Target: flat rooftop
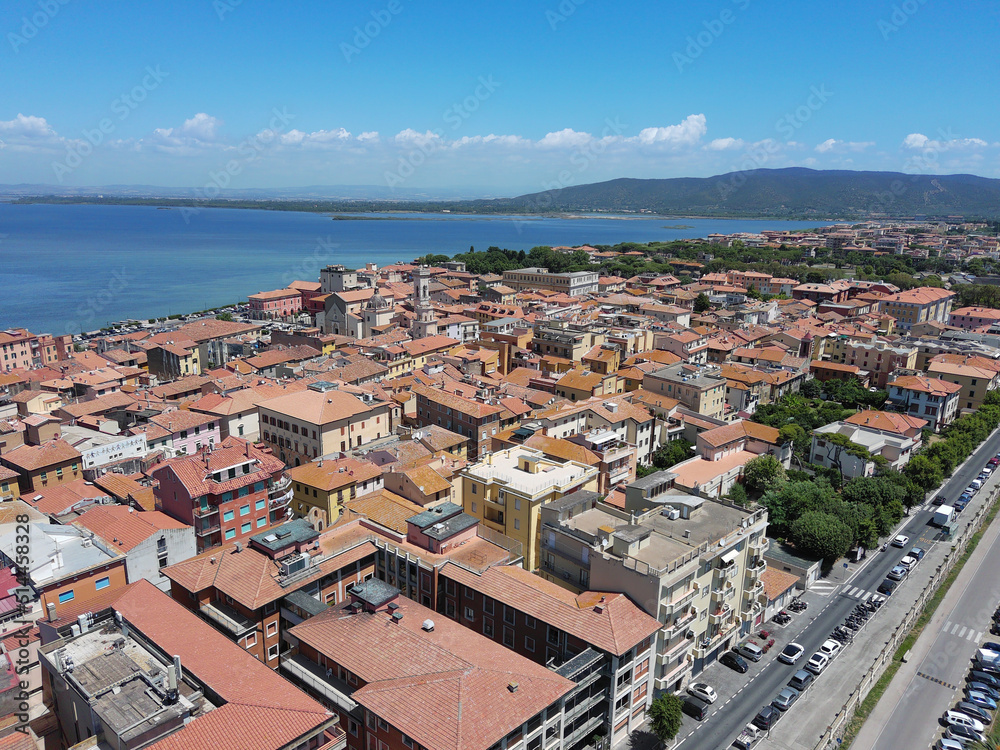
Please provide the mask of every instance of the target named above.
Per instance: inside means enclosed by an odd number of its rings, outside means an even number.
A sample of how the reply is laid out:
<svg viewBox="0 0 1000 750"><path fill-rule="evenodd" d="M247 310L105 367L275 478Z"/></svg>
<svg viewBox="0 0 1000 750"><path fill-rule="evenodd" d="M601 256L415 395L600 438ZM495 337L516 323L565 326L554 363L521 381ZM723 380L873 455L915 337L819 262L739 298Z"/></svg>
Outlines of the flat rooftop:
<svg viewBox="0 0 1000 750"><path fill-rule="evenodd" d="M597 469L573 462L559 463L544 458L541 452L519 447L488 455L485 460L466 469L467 475L484 482L495 481L513 489L532 496L539 495L553 487L565 487L577 483L597 474ZM537 468L534 472L520 468L525 458L539 461Z"/></svg>

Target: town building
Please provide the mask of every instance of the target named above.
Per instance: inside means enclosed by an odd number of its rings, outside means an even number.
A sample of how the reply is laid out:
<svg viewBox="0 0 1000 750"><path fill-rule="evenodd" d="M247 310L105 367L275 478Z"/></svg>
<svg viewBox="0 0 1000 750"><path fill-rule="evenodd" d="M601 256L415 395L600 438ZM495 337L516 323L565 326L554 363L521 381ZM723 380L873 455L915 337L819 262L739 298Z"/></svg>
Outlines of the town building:
<svg viewBox="0 0 1000 750"><path fill-rule="evenodd" d="M41 491L48 487L74 481L83 477L83 459L80 453L63 439L53 439L38 445L21 445L0 455L0 465L17 472L19 489L21 494Z"/></svg>
<svg viewBox="0 0 1000 750"><path fill-rule="evenodd" d="M647 391L676 399L689 409L710 418L723 418L725 410L727 380L721 375L720 367L712 365L701 366L683 363L668 366L646 374L643 379L642 388Z"/></svg>
<svg viewBox="0 0 1000 750"><path fill-rule="evenodd" d="M239 541L271 525L283 520L291 513L292 483L285 471L285 465L269 451L261 450L238 438L229 438L213 450L203 449L196 454L170 459L156 466L150 474L158 483L155 493L159 506L167 515L194 527L198 551L218 546L225 542Z"/></svg>
<svg viewBox="0 0 1000 750"><path fill-rule="evenodd" d="M292 507L295 514L315 520L319 528L332 525L338 521L343 512L345 502L381 490L384 485L382 472L379 467L369 462L349 457L340 459L312 461L292 468L287 472L292 482Z"/></svg>
<svg viewBox="0 0 1000 750"><path fill-rule="evenodd" d="M897 327L903 331L909 331L912 326L921 323L932 321L943 323L948 322L955 293L941 288L920 287L891 295L882 300L881 311L895 318Z"/></svg>
<svg viewBox="0 0 1000 750"><path fill-rule="evenodd" d="M559 461L547 458L542 451L524 446L517 446L490 454L479 462L468 466L459 473L466 512L485 526L521 543L524 557L524 567L531 572L538 566L539 508L577 490L597 490L598 468L573 461Z"/></svg>
<svg viewBox="0 0 1000 750"><path fill-rule="evenodd" d="M474 460L483 452L488 450L491 438L500 430L500 417L504 410L499 404L497 399L484 395L478 399L469 398L426 385L415 385L409 390L416 398L416 423L417 427L438 426L469 438L468 455L470 460Z"/></svg>
<svg viewBox="0 0 1000 750"><path fill-rule="evenodd" d="M502 274L504 284L518 291L527 291L548 290L565 294L572 297L598 293L599 277L598 272L583 271L563 273L554 273L544 268L533 267L506 271Z"/></svg>
<svg viewBox="0 0 1000 750"><path fill-rule="evenodd" d="M899 410L911 415L928 421L935 431L939 431L951 423L957 415L962 385L944 380L920 375L902 375L889 382L888 387L888 401Z"/></svg>
<svg viewBox="0 0 1000 750"><path fill-rule="evenodd" d="M976 357L966 357L951 355L939 355L932 358L927 368L928 376L962 386L961 387L958 410L975 410L981 406L988 392L1000 386L1000 368L996 363Z"/></svg>

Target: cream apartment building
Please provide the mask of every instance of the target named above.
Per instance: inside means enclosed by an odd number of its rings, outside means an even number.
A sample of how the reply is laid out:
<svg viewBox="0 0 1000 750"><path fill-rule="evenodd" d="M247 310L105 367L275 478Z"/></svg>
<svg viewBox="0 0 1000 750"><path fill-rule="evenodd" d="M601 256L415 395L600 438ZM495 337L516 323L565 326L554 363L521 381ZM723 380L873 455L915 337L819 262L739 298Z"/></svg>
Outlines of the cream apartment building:
<svg viewBox="0 0 1000 750"><path fill-rule="evenodd" d="M645 375L642 386L644 390L676 399L688 408L704 416L720 419L724 416L727 380L721 375L720 367L710 365L700 366L692 364L674 364Z"/></svg>

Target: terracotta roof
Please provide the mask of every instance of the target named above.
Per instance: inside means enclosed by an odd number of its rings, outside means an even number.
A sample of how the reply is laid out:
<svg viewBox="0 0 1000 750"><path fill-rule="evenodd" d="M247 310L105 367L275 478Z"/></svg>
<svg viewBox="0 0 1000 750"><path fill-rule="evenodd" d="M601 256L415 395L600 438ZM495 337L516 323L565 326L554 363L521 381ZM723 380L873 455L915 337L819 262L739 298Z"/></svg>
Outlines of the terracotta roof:
<svg viewBox="0 0 1000 750"><path fill-rule="evenodd" d="M83 456L67 442L59 439L46 442L39 446L22 445L3 454L4 461L17 468L29 472L55 466L73 461L79 461Z"/></svg>
<svg viewBox="0 0 1000 750"><path fill-rule="evenodd" d="M255 448L243 440L230 435L212 451L204 449L195 454L176 457L158 465L152 473L154 477L163 472L171 471L183 485L192 498L208 494L218 494L269 479L277 472L284 468L284 463L270 453ZM212 474L244 463L252 459L255 463L253 471L230 478L226 475L218 482L212 478Z"/></svg>
<svg viewBox="0 0 1000 750"><path fill-rule="evenodd" d="M212 424L217 424L217 417L194 412L184 409L176 409L171 411L156 415L150 418L149 422L169 431L171 434Z"/></svg>
<svg viewBox="0 0 1000 750"><path fill-rule="evenodd" d="M352 698L424 747L440 750L488 748L573 689L573 683L543 666L526 659L495 642L408 599L397 598L399 621L391 622L386 606L375 612L354 612L347 602L311 618L291 629L290 634L356 675L367 684L351 693ZM420 625L429 617L436 623L433 631L424 631ZM517 690L508 689L512 682L517 684Z"/></svg>
<svg viewBox="0 0 1000 750"><path fill-rule="evenodd" d="M656 619L645 613L624 594L595 591L588 591L577 595L518 566L496 566L488 568L480 576L452 563L441 569L443 575L577 637L609 653L621 655L655 632L660 626Z"/></svg>
<svg viewBox="0 0 1000 750"><path fill-rule="evenodd" d="M928 421L900 413L871 410L865 410L852 415L843 421L855 425L868 427L898 434L904 434L916 430L920 430L928 425Z"/></svg>
<svg viewBox="0 0 1000 750"><path fill-rule="evenodd" d="M408 468L401 470L420 491L425 495L431 495L443 492L450 492L452 488L452 484L440 474L428 465L424 464Z"/></svg>
<svg viewBox="0 0 1000 750"><path fill-rule="evenodd" d="M922 392L943 397L961 391L962 387L960 384L948 382L940 379L921 376L900 376L887 385L913 391Z"/></svg>
<svg viewBox="0 0 1000 750"><path fill-rule="evenodd" d="M769 601L773 601L797 584L799 578L793 574L768 567L761 575L760 578Z"/></svg>
<svg viewBox="0 0 1000 750"><path fill-rule="evenodd" d="M320 537L321 552L340 552L314 563L311 573L297 580L294 588L283 587L280 583L280 566L274 559L247 544L237 553L235 543L212 549L163 569L164 575L188 591L197 592L212 588L229 596L250 610L255 610L344 567L375 553L376 547L369 539L371 533L356 522L335 528Z"/></svg>
<svg viewBox="0 0 1000 750"><path fill-rule="evenodd" d="M382 402L367 404L355 395L339 389L324 392L305 390L280 396L260 403L260 408L311 424L322 425L364 414L383 406Z"/></svg>
<svg viewBox="0 0 1000 750"><path fill-rule="evenodd" d="M60 516L71 510L77 505L87 501L94 502L101 498L105 498L109 496L107 492L82 479L78 479L71 482L56 485L44 489L40 492L30 492L22 495L22 500L26 501L40 512L50 516Z"/></svg>
<svg viewBox="0 0 1000 750"><path fill-rule="evenodd" d="M771 444L778 445L780 438L778 429L746 420L742 420L702 432L698 437L713 447L719 447L743 438L762 441Z"/></svg>
<svg viewBox="0 0 1000 750"><path fill-rule="evenodd" d="M423 507L389 491L383 489L346 502L346 509L363 516L380 525L395 532L403 534L407 533L407 520L424 511Z"/></svg>
<svg viewBox="0 0 1000 750"><path fill-rule="evenodd" d="M180 656L185 671L204 683L226 703L193 719L176 732L148 747L157 750L206 750L222 747L232 750L276 750L295 745L302 736L328 723L334 717L318 703L146 580L141 580L115 592L108 605L120 613L130 626L150 640L165 654ZM96 611L96 602L89 601L90 606L81 611Z"/></svg>
<svg viewBox="0 0 1000 750"><path fill-rule="evenodd" d="M564 460L572 460L591 466L600 464L600 458L597 454L583 446L564 439L546 436L540 433L536 433L523 442L525 446L538 449L548 456Z"/></svg>
<svg viewBox="0 0 1000 750"><path fill-rule="evenodd" d="M150 511L155 509L155 500L153 488L144 485L132 477L114 473L108 473L94 478L94 484L121 501L125 501L130 497L144 510Z"/></svg>
<svg viewBox="0 0 1000 750"><path fill-rule="evenodd" d="M161 530L190 528L185 524L157 511L138 512L127 506L115 505L102 505L88 508L74 521L73 525L88 529L114 547L127 552Z"/></svg>
<svg viewBox="0 0 1000 750"><path fill-rule="evenodd" d="M954 297L955 293L945 289L930 287L919 287L906 291L897 293L886 298L888 302L898 302L902 303L923 305Z"/></svg>
<svg viewBox="0 0 1000 750"><path fill-rule="evenodd" d="M288 473L294 481L328 492L337 488L347 486L354 483L363 482L381 475L381 469L370 462L351 458L345 458L337 460L314 461L289 469Z"/></svg>
<svg viewBox="0 0 1000 750"><path fill-rule="evenodd" d="M480 419L493 414L497 414L503 411L502 407L483 403L435 388L423 385L415 385L410 391L415 394L435 403L443 405L461 413L473 416Z"/></svg>

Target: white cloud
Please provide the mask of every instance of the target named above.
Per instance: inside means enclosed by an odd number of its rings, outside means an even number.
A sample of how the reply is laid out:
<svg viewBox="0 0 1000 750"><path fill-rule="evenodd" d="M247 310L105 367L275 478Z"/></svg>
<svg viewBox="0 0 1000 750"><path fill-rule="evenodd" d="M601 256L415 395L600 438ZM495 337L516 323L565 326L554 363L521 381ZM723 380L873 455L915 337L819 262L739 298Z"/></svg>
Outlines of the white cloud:
<svg viewBox="0 0 1000 750"><path fill-rule="evenodd" d="M177 129L177 135L195 138L201 141L209 142L215 140L217 128L223 123L218 119L202 112L185 121L181 127Z"/></svg>
<svg viewBox="0 0 1000 750"><path fill-rule="evenodd" d="M707 132L707 122L704 114L691 114L680 123L664 127L651 127L641 130L636 139L640 143L646 145L663 145L675 147L691 146L696 145Z"/></svg>
<svg viewBox="0 0 1000 750"><path fill-rule="evenodd" d="M30 140L43 139L47 140L56 137L56 133L43 117L27 116L20 113L14 119L7 121L0 121L0 134L5 138Z"/></svg>
<svg viewBox="0 0 1000 750"><path fill-rule="evenodd" d="M875 146L875 142L850 142L831 138L815 146L815 151L819 153L841 153L852 152L854 153L861 152L871 147Z"/></svg>
<svg viewBox="0 0 1000 750"><path fill-rule="evenodd" d="M747 144L742 139L727 137L712 140L706 147L708 150L715 151L737 150L742 148Z"/></svg>
<svg viewBox="0 0 1000 750"><path fill-rule="evenodd" d="M544 148L577 148L587 144L593 140L593 136L586 132L576 131L571 128L565 128L562 130L548 133L542 139L537 142L537 145Z"/></svg>
<svg viewBox="0 0 1000 750"><path fill-rule="evenodd" d="M380 138L378 131L365 131L358 135L357 140L363 143L378 142Z"/></svg>
<svg viewBox="0 0 1000 750"><path fill-rule="evenodd" d="M412 129L407 128L395 135L393 139L394 143L406 147L425 147L430 144L439 144L443 141L439 134L429 130L422 133Z"/></svg>
<svg viewBox="0 0 1000 750"><path fill-rule="evenodd" d="M902 143L902 148L909 150L915 150L930 149L938 151L962 149L976 149L988 147L987 141L979 138L945 138L941 140L934 140L921 133L911 133L905 137ZM947 133L941 134L947 136Z"/></svg>

